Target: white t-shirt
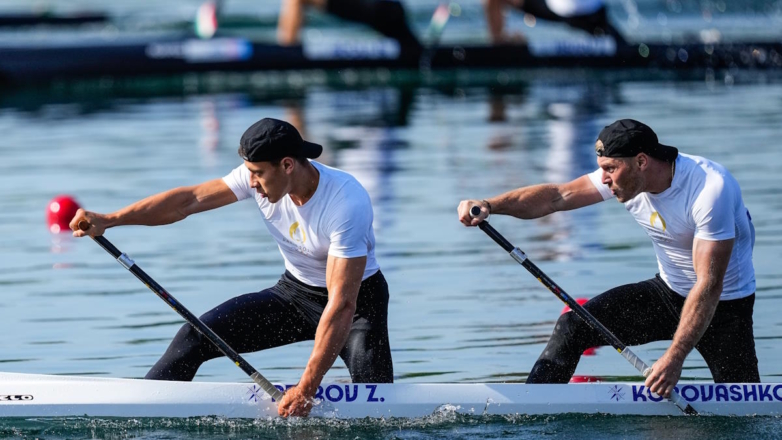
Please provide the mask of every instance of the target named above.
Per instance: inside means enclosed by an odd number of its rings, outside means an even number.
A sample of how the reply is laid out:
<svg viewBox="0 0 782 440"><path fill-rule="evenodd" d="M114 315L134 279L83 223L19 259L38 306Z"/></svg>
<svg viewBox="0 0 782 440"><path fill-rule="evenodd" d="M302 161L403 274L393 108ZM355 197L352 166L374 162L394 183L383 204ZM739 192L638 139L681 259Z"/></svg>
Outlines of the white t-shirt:
<svg viewBox="0 0 782 440"><path fill-rule="evenodd" d="M560 16L566 18L591 14L600 9L603 5L603 0L545 0L548 7L551 11Z"/></svg>
<svg viewBox="0 0 782 440"><path fill-rule="evenodd" d="M373 229L373 211L370 199L366 191L357 180L345 172L311 161L319 173L318 187L312 197L302 206L296 206L288 195L273 205L250 186L250 172L243 163L222 179L240 200L254 198L263 216L264 222L274 238L284 259L286 268L294 277L308 285L326 288L326 268L328 255L343 258L367 257L366 267L362 280L372 276L380 269L374 255L375 239Z"/></svg>
<svg viewBox="0 0 782 440"><path fill-rule="evenodd" d="M661 277L671 289L686 297L695 284L697 278L693 267L692 250L694 238L713 241L735 238L733 249L724 279L721 300L737 299L753 294L756 287L752 255L754 243L754 230L749 213L744 205L739 184L723 166L704 158L680 153L676 161L675 172L671 187L658 194L642 193L623 204L644 229L653 242ZM614 197L609 188L602 183L602 168L588 175L605 200Z"/></svg>

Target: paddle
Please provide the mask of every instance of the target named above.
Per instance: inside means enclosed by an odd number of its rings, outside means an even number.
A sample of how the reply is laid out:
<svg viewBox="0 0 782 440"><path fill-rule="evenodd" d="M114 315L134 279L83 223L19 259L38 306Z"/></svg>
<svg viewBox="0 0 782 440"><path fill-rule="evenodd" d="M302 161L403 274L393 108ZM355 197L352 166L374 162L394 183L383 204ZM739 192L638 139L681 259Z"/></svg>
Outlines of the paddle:
<svg viewBox="0 0 782 440"><path fill-rule="evenodd" d="M591 327L602 335L608 343L612 346L646 378L652 369L594 317L563 290L534 264L527 257L525 253L510 243L485 220L477 226L483 231L501 247L510 254L510 256L526 269L557 297L565 303L582 319ZM672 391L670 400L687 415L696 415L699 413L677 393ZM470 216L477 217L481 212L479 206L473 206L470 210Z"/></svg>
<svg viewBox="0 0 782 440"><path fill-rule="evenodd" d="M424 71L430 70L431 66L431 62L443 31L451 15L450 5L445 3L440 3L436 9L425 34L428 38L428 42L419 60L419 68Z"/></svg>
<svg viewBox="0 0 782 440"><path fill-rule="evenodd" d="M257 384L276 401L280 401L284 394L279 390L246 361L241 355L234 350L212 330L180 303L140 268L125 254L121 252L103 236L97 236L92 239L116 259L119 263L133 274L159 297L163 300L200 333L216 346L220 351L246 373ZM78 225L81 230L87 231L91 225L85 220L81 220Z"/></svg>

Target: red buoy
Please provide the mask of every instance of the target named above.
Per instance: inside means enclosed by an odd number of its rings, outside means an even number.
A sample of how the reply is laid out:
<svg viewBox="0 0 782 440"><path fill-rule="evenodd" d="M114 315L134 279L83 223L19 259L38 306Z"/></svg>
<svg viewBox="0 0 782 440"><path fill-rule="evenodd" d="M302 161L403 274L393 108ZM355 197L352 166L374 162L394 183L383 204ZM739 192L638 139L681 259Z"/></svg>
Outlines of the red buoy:
<svg viewBox="0 0 782 440"><path fill-rule="evenodd" d="M586 349L583 353L583 355L588 356L595 355L596 353L596 347ZM575 300L578 304L583 306L589 299L587 298L576 298ZM572 311L570 307L566 305L563 309L561 313L562 314Z"/></svg>
<svg viewBox="0 0 782 440"><path fill-rule="evenodd" d="M576 298L575 300L578 304L582 306L587 302L590 300L587 298ZM571 308L567 305L566 304L561 313L562 314L571 311Z"/></svg>
<svg viewBox="0 0 782 440"><path fill-rule="evenodd" d="M596 376L580 375L575 375L571 377L570 383L595 383L600 382L603 380L601 378Z"/></svg>
<svg viewBox="0 0 782 440"><path fill-rule="evenodd" d="M66 195L61 195L52 199L48 204L46 210L46 219L49 230L53 233L70 232L69 224L75 215L80 206L73 197Z"/></svg>

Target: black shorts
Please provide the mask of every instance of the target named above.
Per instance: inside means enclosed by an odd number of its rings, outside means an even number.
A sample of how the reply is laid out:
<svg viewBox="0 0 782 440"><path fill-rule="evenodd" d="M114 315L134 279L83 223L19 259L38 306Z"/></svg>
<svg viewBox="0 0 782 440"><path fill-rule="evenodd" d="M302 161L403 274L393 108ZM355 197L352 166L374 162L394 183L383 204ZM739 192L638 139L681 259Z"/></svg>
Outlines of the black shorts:
<svg viewBox="0 0 782 440"><path fill-rule="evenodd" d="M253 352L307 340L314 340L319 320L328 301L327 288L308 286L286 271L276 285L262 291L243 295L230 299L201 316L201 320L239 353ZM383 274L379 271L362 282L358 296L357 305L347 343L340 355L349 370L353 383L393 383L393 369L387 329L387 316L389 296L388 287ZM180 330L165 353L146 375L146 379L163 380L192 380L201 364L207 360L222 356L216 347L187 323Z"/></svg>
<svg viewBox="0 0 782 440"><path fill-rule="evenodd" d="M399 1L393 0L327 0L326 9L328 13L346 20L364 24L369 26L387 37L395 39L407 50L420 51L422 45L407 24L404 8Z"/></svg>
<svg viewBox="0 0 782 440"><path fill-rule="evenodd" d="M377 0L327 0L326 5L326 12L346 20L367 24L370 24L380 12Z"/></svg>
<svg viewBox="0 0 782 440"><path fill-rule="evenodd" d="M584 308L624 343L628 345L639 345L655 341L672 339L678 326L685 299L668 287L659 276L652 279L611 289L585 303ZM760 381L755 350L752 319L755 294L743 298L720 301L710 324L702 337L695 347L706 361L715 382L751 383ZM527 383L567 383L573 375L582 353L588 348L607 344L601 334L590 327L574 313L564 313L559 319L547 346L530 373Z"/></svg>

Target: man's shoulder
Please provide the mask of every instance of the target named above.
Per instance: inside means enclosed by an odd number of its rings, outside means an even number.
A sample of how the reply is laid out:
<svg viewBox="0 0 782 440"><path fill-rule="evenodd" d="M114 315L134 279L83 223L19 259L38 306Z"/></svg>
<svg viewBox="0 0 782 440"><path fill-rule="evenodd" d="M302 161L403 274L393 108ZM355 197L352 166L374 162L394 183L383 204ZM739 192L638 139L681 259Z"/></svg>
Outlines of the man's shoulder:
<svg viewBox="0 0 782 440"><path fill-rule="evenodd" d="M702 172L706 176L711 176L715 175L720 177L726 174L729 174L724 166L713 160L700 156L685 154L680 154L680 161L683 168ZM677 167L680 165L677 161Z"/></svg>
<svg viewBox="0 0 782 440"><path fill-rule="evenodd" d="M349 173L345 171L338 168L332 167L316 161L311 159L311 163L318 171L331 180L338 181L355 180L355 178Z"/></svg>
<svg viewBox="0 0 782 440"><path fill-rule="evenodd" d="M347 172L318 163L316 166L325 178L323 182L325 193L320 201L324 214L325 224L328 228L337 227L341 225L371 223L373 216L373 210L370 195L357 179Z"/></svg>
<svg viewBox="0 0 782 440"><path fill-rule="evenodd" d="M724 166L717 162L700 156L682 155L683 169L688 175L687 183L690 190L698 194L708 191L721 191L726 188L738 187L738 183Z"/></svg>
<svg viewBox="0 0 782 440"><path fill-rule="evenodd" d="M741 190L737 180L733 177L725 167L714 161L698 156L691 156L686 159L692 162L692 168L689 174L685 189L689 211L696 223L713 221L723 217L731 217L730 211L736 209L736 203L742 199Z"/></svg>
<svg viewBox="0 0 782 440"><path fill-rule="evenodd" d="M336 198L342 198L353 199L357 196L361 196L366 195L368 200L368 193L361 183L351 174L343 170L325 165L318 162L312 161L315 166L324 178L324 182L327 187L331 197Z"/></svg>

